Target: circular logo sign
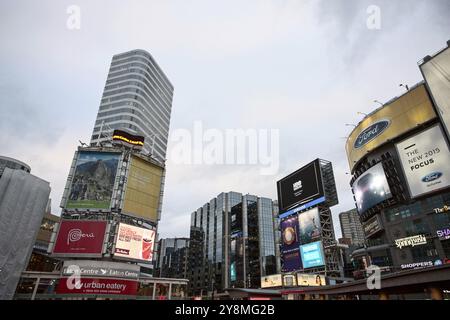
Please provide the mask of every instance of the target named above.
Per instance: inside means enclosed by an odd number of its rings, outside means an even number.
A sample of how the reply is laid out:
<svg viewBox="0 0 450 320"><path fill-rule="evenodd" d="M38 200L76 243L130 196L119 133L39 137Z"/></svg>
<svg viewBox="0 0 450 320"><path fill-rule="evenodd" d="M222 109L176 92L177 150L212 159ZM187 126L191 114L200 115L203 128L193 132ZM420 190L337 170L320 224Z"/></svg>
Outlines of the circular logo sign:
<svg viewBox="0 0 450 320"><path fill-rule="evenodd" d="M355 140L354 144L354 148L356 149L360 148L378 136L384 131L387 129L390 124L390 120L381 120L379 121L374 123L365 129L359 134Z"/></svg>

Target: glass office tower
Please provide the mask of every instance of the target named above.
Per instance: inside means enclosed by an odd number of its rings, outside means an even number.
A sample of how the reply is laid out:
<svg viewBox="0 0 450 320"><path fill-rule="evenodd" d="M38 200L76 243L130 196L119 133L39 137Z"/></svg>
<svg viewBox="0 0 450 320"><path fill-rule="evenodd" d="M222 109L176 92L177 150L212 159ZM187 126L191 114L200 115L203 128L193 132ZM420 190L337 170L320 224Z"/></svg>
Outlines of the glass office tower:
<svg viewBox="0 0 450 320"><path fill-rule="evenodd" d="M191 214L191 225L188 270L188 277L190 281L190 295L201 296L220 294L226 287L247 288L259 288L261 276L277 273L277 257L275 247L274 216L275 207L271 199L258 197L253 195L244 195L234 192L220 194Z"/></svg>
<svg viewBox="0 0 450 320"><path fill-rule="evenodd" d="M162 70L150 54L143 50L134 50L113 56L102 98L91 138L91 147L110 140L113 129L123 129L137 135L143 135L145 139L143 152L151 155L161 161L165 161L169 131L173 93L174 88Z"/></svg>

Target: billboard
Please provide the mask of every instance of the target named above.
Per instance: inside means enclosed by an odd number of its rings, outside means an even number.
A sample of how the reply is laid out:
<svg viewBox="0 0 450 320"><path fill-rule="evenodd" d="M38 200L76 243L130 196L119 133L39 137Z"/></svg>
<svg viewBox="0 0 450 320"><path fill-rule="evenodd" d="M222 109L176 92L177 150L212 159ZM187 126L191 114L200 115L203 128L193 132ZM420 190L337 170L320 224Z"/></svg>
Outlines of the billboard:
<svg viewBox="0 0 450 320"><path fill-rule="evenodd" d="M363 230L365 234L366 237L370 237L378 232L383 230L383 228L379 215L375 215L375 216L371 218L364 223L363 226Z"/></svg>
<svg viewBox="0 0 450 320"><path fill-rule="evenodd" d="M317 207L302 213L298 214L299 230L299 243L304 244L316 241L321 238L321 226L320 221L319 210Z"/></svg>
<svg viewBox="0 0 450 320"><path fill-rule="evenodd" d="M161 184L163 172L163 168L142 159L136 156L132 156L124 195L122 213L154 222L158 221L158 214L161 190Z"/></svg>
<svg viewBox="0 0 450 320"><path fill-rule="evenodd" d="M442 241L450 239L450 228L448 227L441 229L436 231L438 238Z"/></svg>
<svg viewBox="0 0 450 320"><path fill-rule="evenodd" d="M417 127L417 125L424 123L436 117L432 104L424 84L420 84L409 91L400 97L386 104L369 115L365 117L351 133L346 143L346 150L349 166L352 171L355 165L368 153L387 142Z"/></svg>
<svg viewBox="0 0 450 320"><path fill-rule="evenodd" d="M138 282L136 281L120 279L98 278L94 278L80 277L78 283L75 282L75 279L63 277L60 280L56 289L56 294L84 294L107 295L137 295Z"/></svg>
<svg viewBox="0 0 450 320"><path fill-rule="evenodd" d="M265 276L261 277L261 288L280 287L282 287L283 283L281 274L274 274L276 275Z"/></svg>
<svg viewBox="0 0 450 320"><path fill-rule="evenodd" d="M310 268L323 266L325 265L323 249L321 241L317 241L309 244L301 245L300 247L301 259L303 263L303 266L305 269Z"/></svg>
<svg viewBox="0 0 450 320"><path fill-rule="evenodd" d="M315 200L324 196L324 192L322 182L319 159L317 159L280 180L277 183L278 201L280 213L289 209L307 202Z"/></svg>
<svg viewBox="0 0 450 320"><path fill-rule="evenodd" d="M117 129L113 131L113 138L112 136L113 141L117 141L123 144L130 145L128 146L141 148L143 147L145 138L142 136L130 134L130 133L123 130L119 130Z"/></svg>
<svg viewBox="0 0 450 320"><path fill-rule="evenodd" d="M392 197L391 191L388 184L383 168L382 163L379 163L369 169L356 179L352 187L356 202L359 214L363 213L374 206Z"/></svg>
<svg viewBox="0 0 450 320"><path fill-rule="evenodd" d="M72 180L70 184L69 195L65 207L67 209L110 209L111 203L119 161L121 157L121 153L89 151L79 151Z"/></svg>
<svg viewBox="0 0 450 320"><path fill-rule="evenodd" d="M298 228L299 228L297 216L293 216L289 218L281 221L280 224L282 242L281 245L281 251L283 271L288 272L297 270L302 269L302 265L300 257L299 249Z"/></svg>
<svg viewBox="0 0 450 320"><path fill-rule="evenodd" d="M59 225L59 228L52 252L53 255L58 256L67 256L82 257L84 256L101 257L103 252L103 247L105 240L105 236L107 225L107 221L81 220L62 220Z"/></svg>
<svg viewBox="0 0 450 320"><path fill-rule="evenodd" d="M70 276L74 274L77 274L81 276L100 277L138 279L140 275L140 266L133 264L116 262L106 261L84 260L68 260L63 263L62 274L64 276Z"/></svg>
<svg viewBox="0 0 450 320"><path fill-rule="evenodd" d="M298 286L325 286L326 284L326 280L325 276L321 275L313 274L297 273L297 280Z"/></svg>
<svg viewBox="0 0 450 320"><path fill-rule="evenodd" d="M150 262L152 261L155 238L155 231L152 230L120 223L117 231L115 244L114 255L115 258L121 258L133 260L140 260Z"/></svg>
<svg viewBox="0 0 450 320"><path fill-rule="evenodd" d="M450 127L450 48L449 46L430 59L424 59L424 62L420 65L420 69L424 78L435 105L437 108L439 117L440 117L446 131L447 135L449 135Z"/></svg>
<svg viewBox="0 0 450 320"><path fill-rule="evenodd" d="M414 198L450 186L450 152L442 131L438 124L401 142L396 145L411 197Z"/></svg>
<svg viewBox="0 0 450 320"><path fill-rule="evenodd" d="M283 275L283 286L288 287L298 286L297 285L296 277L293 275Z"/></svg>

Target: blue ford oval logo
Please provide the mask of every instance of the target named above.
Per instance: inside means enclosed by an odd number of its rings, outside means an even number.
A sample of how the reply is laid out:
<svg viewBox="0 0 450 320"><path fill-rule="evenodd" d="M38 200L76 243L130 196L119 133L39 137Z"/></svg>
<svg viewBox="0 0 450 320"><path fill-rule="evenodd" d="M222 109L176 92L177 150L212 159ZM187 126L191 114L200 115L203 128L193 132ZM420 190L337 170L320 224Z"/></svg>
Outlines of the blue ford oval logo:
<svg viewBox="0 0 450 320"><path fill-rule="evenodd" d="M430 182L440 178L443 174L440 172L434 172L427 175L422 178L422 182Z"/></svg>
<svg viewBox="0 0 450 320"><path fill-rule="evenodd" d="M354 148L358 149L359 148L363 146L370 141L380 135L383 131L387 129L390 124L390 120L381 120L371 125L361 132L357 137L354 144Z"/></svg>

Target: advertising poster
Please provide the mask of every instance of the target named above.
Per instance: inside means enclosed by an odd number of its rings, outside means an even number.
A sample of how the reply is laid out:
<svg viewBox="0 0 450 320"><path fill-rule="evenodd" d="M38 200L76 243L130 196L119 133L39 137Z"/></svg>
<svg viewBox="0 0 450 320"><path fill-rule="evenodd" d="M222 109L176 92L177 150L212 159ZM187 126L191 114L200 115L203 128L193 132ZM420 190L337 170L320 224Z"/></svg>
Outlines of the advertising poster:
<svg viewBox="0 0 450 320"><path fill-rule="evenodd" d="M381 163L379 163L369 169L356 179L352 187L354 193L358 211L361 214L383 201L392 197L392 195Z"/></svg>
<svg viewBox="0 0 450 320"><path fill-rule="evenodd" d="M280 287L282 287L282 275L280 274L277 274L273 275L261 277L261 288Z"/></svg>
<svg viewBox="0 0 450 320"><path fill-rule="evenodd" d="M326 280L325 276L321 275L314 274L310 274L298 273L297 276L297 281L299 286L325 286L326 284Z"/></svg>
<svg viewBox="0 0 450 320"><path fill-rule="evenodd" d="M117 279L79 277L79 285L75 285L75 279L69 278L61 278L58 284L56 291L57 294L85 294L108 295L137 295L138 282L129 280Z"/></svg>
<svg viewBox="0 0 450 320"><path fill-rule="evenodd" d="M89 151L82 151L78 153L78 158L76 162L75 169L66 206L67 209L109 209L111 205L111 200L119 162L121 155L120 153L97 152Z"/></svg>
<svg viewBox="0 0 450 320"><path fill-rule="evenodd" d="M303 262L303 266L306 270L308 268L324 266L325 264L323 250L321 241L317 241L312 243L300 246L300 250L302 262Z"/></svg>
<svg viewBox="0 0 450 320"><path fill-rule="evenodd" d="M321 238L321 228L319 212L319 208L315 208L308 211L298 214L299 230L299 244L306 244L311 242L316 241Z"/></svg>
<svg viewBox="0 0 450 320"><path fill-rule="evenodd" d="M155 237L155 231L125 224L119 223L114 253L114 257L119 258L123 258L135 260L140 260L149 262L152 261Z"/></svg>
<svg viewBox="0 0 450 320"><path fill-rule="evenodd" d="M280 212L286 211L286 210L302 204L306 202L314 200L324 196L322 181L320 170L319 161L316 160L298 170L277 182L278 199Z"/></svg>
<svg viewBox="0 0 450 320"><path fill-rule="evenodd" d="M293 216L289 218L281 221L280 224L282 242L281 245L282 267L284 272L288 272L298 270L302 268L299 249L298 228L298 216Z"/></svg>
<svg viewBox="0 0 450 320"><path fill-rule="evenodd" d="M450 153L439 124L420 133L397 144L396 146L407 182L411 197L413 198L450 186Z"/></svg>
<svg viewBox="0 0 450 320"><path fill-rule="evenodd" d="M450 48L447 47L429 60L424 61L420 66L423 76L426 82L434 102L437 107L438 113L445 128L448 135L450 132L450 77Z"/></svg>
<svg viewBox="0 0 450 320"><path fill-rule="evenodd" d="M235 281L237 280L236 265L236 264L234 261L232 264L231 262L230 269L230 281L234 282Z"/></svg>
<svg viewBox="0 0 450 320"><path fill-rule="evenodd" d="M74 256L101 256L102 254L103 247L107 223L106 221L74 220L62 220L60 223L58 232L53 250L53 255Z"/></svg>

